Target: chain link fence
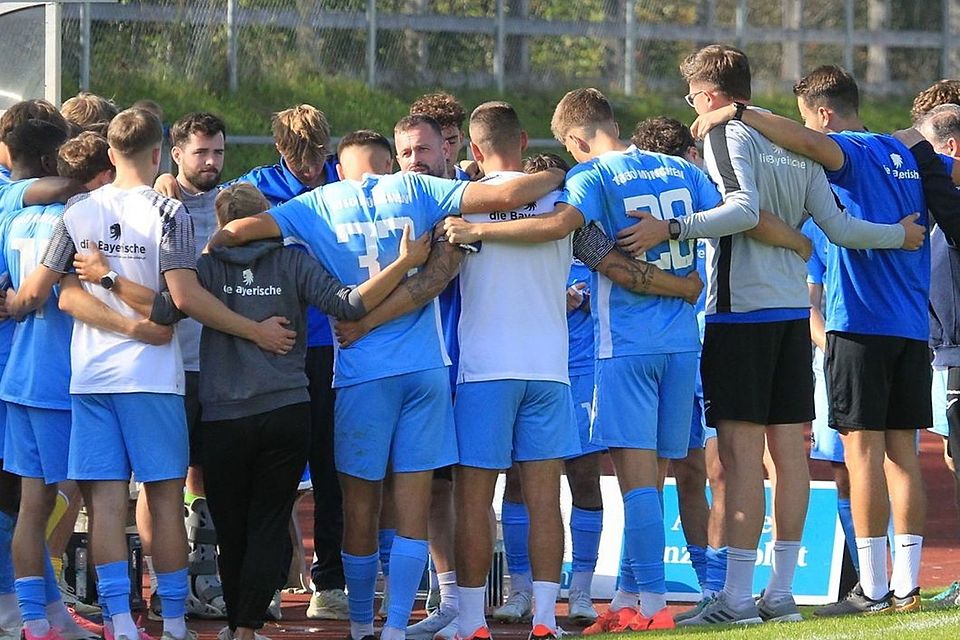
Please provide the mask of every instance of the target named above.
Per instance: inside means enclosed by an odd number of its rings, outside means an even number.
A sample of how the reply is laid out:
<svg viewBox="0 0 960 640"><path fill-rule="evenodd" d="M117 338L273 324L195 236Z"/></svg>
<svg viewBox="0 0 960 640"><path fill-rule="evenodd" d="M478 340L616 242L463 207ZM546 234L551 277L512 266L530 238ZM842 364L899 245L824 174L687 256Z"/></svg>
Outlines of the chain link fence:
<svg viewBox="0 0 960 640"><path fill-rule="evenodd" d="M678 84L677 64L683 56L702 44L718 41L740 44L750 56L759 85L785 86L819 63L844 63L876 90L904 92L956 73L952 44L957 31L959 0L627 0L180 0L133 0L110 5L64 6L63 55L65 77L81 78L88 55L91 80L148 77L163 81L184 80L214 91L236 88L253 89L265 79L344 75L387 87L428 86L556 89L585 84L629 92ZM84 12L89 16L90 39L85 38Z"/></svg>

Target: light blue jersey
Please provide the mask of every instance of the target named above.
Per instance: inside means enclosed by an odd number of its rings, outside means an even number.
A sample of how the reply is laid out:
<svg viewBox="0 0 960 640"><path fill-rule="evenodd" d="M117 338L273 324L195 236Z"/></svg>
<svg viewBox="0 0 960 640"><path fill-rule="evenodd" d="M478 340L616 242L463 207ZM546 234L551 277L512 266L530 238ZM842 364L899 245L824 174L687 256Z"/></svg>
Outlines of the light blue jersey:
<svg viewBox="0 0 960 640"><path fill-rule="evenodd" d="M48 409L69 410L71 405L69 393L70 367L70 343L73 325L72 318L58 309L59 286L56 286L44 305L16 324L7 368L0 382L0 399L26 406ZM58 221L62 218L63 204L27 207L6 217L0 225L0 254L9 268L11 286L18 290L23 279L39 265Z"/></svg>
<svg viewBox="0 0 960 640"><path fill-rule="evenodd" d="M568 372L571 377L593 373L595 357L593 327L592 319L588 308L586 312L582 308L567 312L567 320L569 339L568 364ZM590 283L592 275L588 267L578 260L574 259L566 286L570 287L580 283ZM589 293L589 285L583 294L588 296L586 303L590 304Z"/></svg>
<svg viewBox="0 0 960 640"><path fill-rule="evenodd" d="M4 225L4 221L13 214L23 209L23 197L28 188L36 179L27 179L18 181L0 182L0 225ZM0 372L2 372L8 361L16 322L12 319L0 320ZM0 252L0 286L4 290L11 286L10 277L10 271L6 260Z"/></svg>
<svg viewBox="0 0 960 640"><path fill-rule="evenodd" d="M677 157L636 150L625 152L609 152L577 166L568 173L565 191L559 200L579 209L587 222L597 221L610 238L637 221L628 212L645 211L660 219L669 219L712 208L721 202L721 196L707 176L692 164ZM631 355L660 354L698 351L700 347L695 308L681 299L639 294L618 287L608 279L597 274L593 278L591 305L594 319L597 357L601 359ZM696 269L695 240L679 241L669 240L646 252L646 260L669 273L682 278Z"/></svg>
<svg viewBox="0 0 960 640"><path fill-rule="evenodd" d="M284 236L308 247L314 256L333 274L345 284L356 285L364 282L398 257L401 234L405 225L411 225L414 237L430 230L445 216L458 213L462 195L468 183L405 172L386 176L365 176L363 182L345 181L328 184L303 194L269 211ZM445 350L438 303L433 302L382 325L347 349L338 349L335 368L334 387L344 387L386 377L451 365Z"/></svg>
<svg viewBox="0 0 960 640"><path fill-rule="evenodd" d="M931 262L929 241L918 250L856 250L829 245L825 287L827 300L826 330L892 336L927 341L929 336L928 304ZM928 215L919 172L912 153L891 136L860 132L845 131L829 135L844 152L844 165L837 171L827 171L826 175L842 204L852 216L872 222L894 224L911 213L920 213L918 224L928 226Z"/></svg>

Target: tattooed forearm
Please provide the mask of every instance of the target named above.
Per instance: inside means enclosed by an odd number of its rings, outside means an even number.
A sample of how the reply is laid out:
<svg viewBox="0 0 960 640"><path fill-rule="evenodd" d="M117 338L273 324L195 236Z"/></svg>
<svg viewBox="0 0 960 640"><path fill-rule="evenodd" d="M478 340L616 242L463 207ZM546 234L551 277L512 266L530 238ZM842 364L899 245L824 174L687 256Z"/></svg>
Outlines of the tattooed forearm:
<svg viewBox="0 0 960 640"><path fill-rule="evenodd" d="M648 293L657 268L649 263L633 259L617 249L608 253L597 266L597 270L620 287L639 293Z"/></svg>
<svg viewBox="0 0 960 640"><path fill-rule="evenodd" d="M405 281L403 286L416 306L421 306L440 294L457 273L464 256L463 251L454 245L444 241L436 241L433 246L429 257L420 272Z"/></svg>

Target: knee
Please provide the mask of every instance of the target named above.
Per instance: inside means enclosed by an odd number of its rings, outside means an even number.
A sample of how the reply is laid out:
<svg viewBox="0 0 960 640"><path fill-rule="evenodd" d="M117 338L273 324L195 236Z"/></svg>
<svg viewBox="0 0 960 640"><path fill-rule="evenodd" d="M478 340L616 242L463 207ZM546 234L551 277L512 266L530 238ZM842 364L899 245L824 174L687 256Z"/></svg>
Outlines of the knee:
<svg viewBox="0 0 960 640"><path fill-rule="evenodd" d="M574 505L580 508L587 509L596 509L602 507L602 495L601 495L599 478L586 475L568 475L567 477L572 496L572 500Z"/></svg>

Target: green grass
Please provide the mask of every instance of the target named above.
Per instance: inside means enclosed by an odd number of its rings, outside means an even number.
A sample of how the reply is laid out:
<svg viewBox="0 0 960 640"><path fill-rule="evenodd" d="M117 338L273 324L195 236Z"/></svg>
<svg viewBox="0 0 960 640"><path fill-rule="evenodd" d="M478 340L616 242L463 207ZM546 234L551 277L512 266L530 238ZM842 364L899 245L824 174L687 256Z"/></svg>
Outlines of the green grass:
<svg viewBox="0 0 960 640"><path fill-rule="evenodd" d="M204 110L216 113L226 121L229 134L270 135L270 118L272 113L297 103L310 103L324 111L336 136L361 128L370 128L389 134L395 121L407 113L408 105L417 95L443 87L431 86L400 90L370 89L363 82L335 77L321 77L314 74L242 85L239 93L232 95L222 88L212 88L141 77L111 76L104 72L97 79L91 91L113 98L122 108L141 98L152 98L162 106L168 123L191 111ZM570 87L564 86L552 91L515 91L500 95L493 89L475 89L453 90L468 110L485 100L504 99L514 105L531 138L550 138L549 123L555 104ZM666 115L691 123L695 114L683 101L683 88L679 83L673 92L645 91L634 97L610 94L623 136L627 138L637 122L651 116ZM872 131L889 131L909 125L910 97L864 100L863 120ZM223 177L232 178L254 166L275 162L277 154L270 145L229 145ZM784 115L796 117L795 101L791 95L755 96L755 102ZM65 83L63 96L74 95L77 86Z"/></svg>
<svg viewBox="0 0 960 640"><path fill-rule="evenodd" d="M730 626L687 627L674 630L636 634L608 634L595 637L601 640L651 638L701 637L722 640L763 640L785 638L800 640L858 640L898 638L902 640L941 640L947 638L956 638L960 632L960 609L946 611L836 618L828 619L810 619L797 623L767 624L738 627ZM808 615L811 611L804 606L804 614Z"/></svg>

